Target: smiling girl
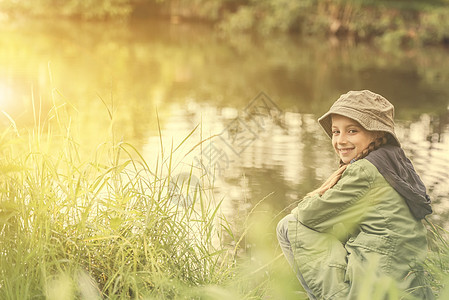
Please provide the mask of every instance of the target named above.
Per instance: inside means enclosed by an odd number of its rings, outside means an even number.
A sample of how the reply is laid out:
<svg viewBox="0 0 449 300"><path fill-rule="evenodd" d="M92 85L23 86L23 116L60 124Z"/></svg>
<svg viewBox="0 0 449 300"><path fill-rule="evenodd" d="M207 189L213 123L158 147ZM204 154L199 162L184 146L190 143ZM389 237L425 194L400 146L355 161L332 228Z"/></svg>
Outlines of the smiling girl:
<svg viewBox="0 0 449 300"><path fill-rule="evenodd" d="M420 299L433 299L432 295L423 283L421 265L425 259L427 250L426 231L421 219L432 212L426 189L401 147L394 130L394 106L383 97L368 90L348 92L340 97L325 115L317 120L332 140L333 147L340 160L340 167L317 189L309 193L290 214L280 221L277 228L278 239L285 256L295 272L309 299L363 299L365 294L378 293L379 299L394 298L391 293L398 292L397 298L406 298L412 295Z"/></svg>

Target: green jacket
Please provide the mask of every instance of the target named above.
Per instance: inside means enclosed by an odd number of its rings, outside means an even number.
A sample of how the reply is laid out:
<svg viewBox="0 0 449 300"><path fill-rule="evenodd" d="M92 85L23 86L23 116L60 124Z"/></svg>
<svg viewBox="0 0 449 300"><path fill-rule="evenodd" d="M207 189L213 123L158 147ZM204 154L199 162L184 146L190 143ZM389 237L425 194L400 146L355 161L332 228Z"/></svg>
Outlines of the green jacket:
<svg viewBox="0 0 449 300"><path fill-rule="evenodd" d="M289 222L289 237L294 255L300 271L310 288L318 299L368 299L374 294L383 295L387 298L394 298L395 293L411 293L419 299L432 298L428 290L422 287L420 265L425 259L427 250L426 229L421 221L413 216L403 197L391 186L372 163L366 159L362 159L349 165L336 185L321 196L317 195L305 197L292 212L299 222Z"/></svg>

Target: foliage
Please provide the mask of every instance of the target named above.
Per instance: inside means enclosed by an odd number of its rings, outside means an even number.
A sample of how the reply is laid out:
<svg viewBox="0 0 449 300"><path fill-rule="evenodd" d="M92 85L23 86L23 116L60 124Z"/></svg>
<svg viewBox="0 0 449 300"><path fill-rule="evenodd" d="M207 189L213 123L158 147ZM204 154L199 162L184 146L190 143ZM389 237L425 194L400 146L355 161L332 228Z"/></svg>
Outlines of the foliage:
<svg viewBox="0 0 449 300"><path fill-rule="evenodd" d="M322 0L247 0L243 1L231 0L142 0L138 1L126 0L71 0L67 1L53 0L19 1L5 0L0 3L0 12L7 15L20 15L68 17L79 17L85 19L129 18L135 16L147 18L160 16L169 17L176 23L181 19L200 20L217 23L222 31L232 34L236 32L258 32L264 34L271 34L277 32L297 32L316 35L333 35L350 37L359 40L370 40L376 37L385 37L386 42L404 45L426 43L439 44L448 42L449 23L447 22L449 13L447 0L422 1L404 1L340 0L336 1Z"/></svg>
<svg viewBox="0 0 449 300"><path fill-rule="evenodd" d="M439 299L446 299L449 294L449 256L448 231L428 221L427 222L429 226L430 238L430 248L431 250L425 263L425 268L427 271L427 280L429 285L432 286L434 294Z"/></svg>
<svg viewBox="0 0 449 300"><path fill-rule="evenodd" d="M125 143L109 143L100 146L91 161L81 160L78 149L79 145L72 139L70 122L66 122L67 111L64 104L54 106L49 116L46 131L39 123L29 136L9 129L2 134L0 172L0 241L2 248L0 255L0 299L19 299L40 298L55 299L79 297L83 299L98 299L103 296L113 299L149 297L177 298L190 288L204 285L221 284L230 278L234 262L232 257L223 245L224 235L231 232L224 216L219 213L220 205L210 198L211 194L199 186L189 189L187 182L173 184L171 174L171 156L161 156L161 162L151 169L134 147ZM192 199L190 206L180 203L178 194L184 194Z"/></svg>
<svg viewBox="0 0 449 300"><path fill-rule="evenodd" d="M449 30L448 32L449 24L449 7L444 7L446 8L441 8L430 13L424 13L422 17L423 22L418 31L422 36L423 43L430 44L435 44L440 42L449 43Z"/></svg>
<svg viewBox="0 0 449 300"><path fill-rule="evenodd" d="M246 5L240 5L236 11L237 12L229 13L220 26L227 31L241 31L256 30L264 34L270 33L276 31L287 32L298 28L298 24L306 18L306 14L311 7L314 6L314 1L307 0L305 1L289 1L291 0L273 1L269 0L259 1L252 0Z"/></svg>
<svg viewBox="0 0 449 300"><path fill-rule="evenodd" d="M85 19L94 19L117 18L128 17L131 12L132 7L129 0L103 0L99 1L93 0L69 0L65 1L57 0L46 0L20 1L6 0L0 2L0 11L12 15L26 15L46 17L48 16L61 17L79 17Z"/></svg>

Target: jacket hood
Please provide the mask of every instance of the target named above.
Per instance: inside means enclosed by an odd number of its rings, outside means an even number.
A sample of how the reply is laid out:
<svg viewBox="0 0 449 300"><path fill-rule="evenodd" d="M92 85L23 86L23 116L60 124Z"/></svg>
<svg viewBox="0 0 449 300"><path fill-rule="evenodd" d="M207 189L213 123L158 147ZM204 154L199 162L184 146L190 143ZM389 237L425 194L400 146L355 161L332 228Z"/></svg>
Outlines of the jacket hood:
<svg viewBox="0 0 449 300"><path fill-rule="evenodd" d="M402 196L403 196L411 212L418 219L422 219L427 215L432 213L431 202L430 198L426 192L426 187L415 170L411 162L406 156L402 148L391 145L385 145L382 147L369 153L369 155L365 158L373 164L383 176L390 185Z"/></svg>

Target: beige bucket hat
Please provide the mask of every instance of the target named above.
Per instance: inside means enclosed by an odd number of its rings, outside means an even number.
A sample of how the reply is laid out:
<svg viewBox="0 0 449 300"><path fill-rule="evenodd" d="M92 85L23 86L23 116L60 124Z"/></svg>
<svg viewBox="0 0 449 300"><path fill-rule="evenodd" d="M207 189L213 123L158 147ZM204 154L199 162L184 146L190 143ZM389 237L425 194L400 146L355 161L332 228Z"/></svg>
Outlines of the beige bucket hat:
<svg viewBox="0 0 449 300"><path fill-rule="evenodd" d="M332 137L332 125L331 114L338 114L350 118L356 121L368 131L380 131L387 132L392 137L389 141L389 143L400 147L400 143L394 131L394 107L387 99L380 95L367 90L363 90L361 91L349 91L348 93L341 95L337 101L332 106L327 113L318 119L319 122L329 137Z"/></svg>

